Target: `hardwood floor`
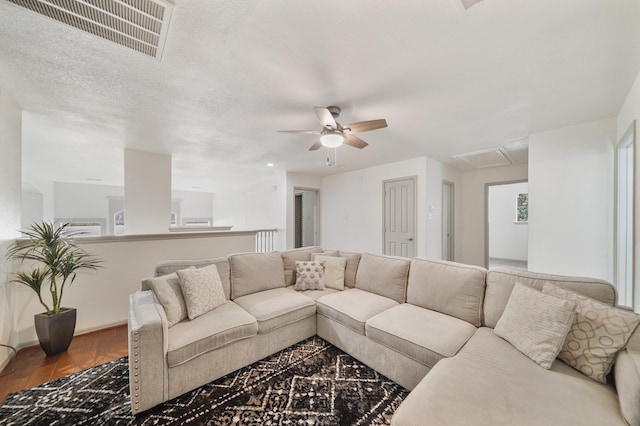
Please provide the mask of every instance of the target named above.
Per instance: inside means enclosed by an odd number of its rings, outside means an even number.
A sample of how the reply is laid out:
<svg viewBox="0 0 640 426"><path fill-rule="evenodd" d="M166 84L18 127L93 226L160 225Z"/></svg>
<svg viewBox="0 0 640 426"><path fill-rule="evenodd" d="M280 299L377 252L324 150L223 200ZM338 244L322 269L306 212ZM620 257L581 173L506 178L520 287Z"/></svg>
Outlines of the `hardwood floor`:
<svg viewBox="0 0 640 426"><path fill-rule="evenodd" d="M51 357L47 357L39 345L24 348L19 351L15 359L15 371L5 376L0 377L0 405L3 404L8 394L44 383L90 367L98 365L120 358L128 354L128 345L127 324L104 329L74 337L67 352ZM12 364L8 364L2 373L10 371Z"/></svg>

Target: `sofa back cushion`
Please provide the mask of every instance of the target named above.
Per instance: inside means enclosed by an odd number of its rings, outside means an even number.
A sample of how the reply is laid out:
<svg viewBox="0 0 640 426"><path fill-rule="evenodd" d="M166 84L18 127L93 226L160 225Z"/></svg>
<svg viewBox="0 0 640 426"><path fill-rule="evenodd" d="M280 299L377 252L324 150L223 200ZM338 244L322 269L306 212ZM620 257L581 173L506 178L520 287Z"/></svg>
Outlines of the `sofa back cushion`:
<svg viewBox="0 0 640 426"><path fill-rule="evenodd" d="M410 265L410 259L399 257L388 256L365 253L361 257L357 271L355 286L356 288L367 291L392 299L399 303L404 303L406 299L406 291Z"/></svg>
<svg viewBox="0 0 640 426"><path fill-rule="evenodd" d="M173 260L163 261L157 264L155 268L155 276L157 277L170 274L180 270L186 269L192 266L200 268L215 264L218 270L218 273L221 279L226 299L230 299L231 290L230 277L230 267L229 260L225 257L220 257L218 258L210 258L187 260ZM149 290L148 284L143 279L142 284L142 290Z"/></svg>
<svg viewBox="0 0 640 426"><path fill-rule="evenodd" d="M437 311L466 321L477 327L481 326L482 318L482 307L485 290L486 269L475 266L443 261L416 258L411 260L411 266L409 274L407 294L407 302L425 308Z"/></svg>
<svg viewBox="0 0 640 426"><path fill-rule="evenodd" d="M265 290L285 287L285 281L282 256L280 252L274 252L270 253L250 253L234 254L229 256L229 260L231 271L231 299L233 300L239 297Z"/></svg>
<svg viewBox="0 0 640 426"><path fill-rule="evenodd" d="M346 259L345 275L344 280L345 287L354 288L356 287L356 277L358 269L362 254L358 253L344 251L340 251L336 254L341 257L345 257ZM327 251L323 254L327 255Z"/></svg>
<svg viewBox="0 0 640 426"><path fill-rule="evenodd" d="M294 285L296 282L296 261L311 261L311 255L314 253L321 253L323 248L316 246L312 247L306 247L284 251L281 254L284 267L285 281L287 286Z"/></svg>
<svg viewBox="0 0 640 426"><path fill-rule="evenodd" d="M487 274L487 281L483 310L483 325L494 328L502 314L516 282L541 290L545 282L549 282L555 285L581 294L612 306L615 304L616 296L615 289L609 282L597 279L576 277L555 275L524 271L498 268L490 270Z"/></svg>

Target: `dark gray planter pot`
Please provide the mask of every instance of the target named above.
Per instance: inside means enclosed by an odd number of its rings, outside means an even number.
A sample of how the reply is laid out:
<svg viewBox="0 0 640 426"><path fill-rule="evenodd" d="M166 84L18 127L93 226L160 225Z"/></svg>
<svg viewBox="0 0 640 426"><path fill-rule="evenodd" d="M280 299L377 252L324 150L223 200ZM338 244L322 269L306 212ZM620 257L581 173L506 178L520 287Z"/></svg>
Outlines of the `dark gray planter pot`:
<svg viewBox="0 0 640 426"><path fill-rule="evenodd" d="M61 313L50 316L44 313L34 315L35 328L41 347L48 356L56 355L66 351L70 344L74 334L76 322L76 308L62 308Z"/></svg>

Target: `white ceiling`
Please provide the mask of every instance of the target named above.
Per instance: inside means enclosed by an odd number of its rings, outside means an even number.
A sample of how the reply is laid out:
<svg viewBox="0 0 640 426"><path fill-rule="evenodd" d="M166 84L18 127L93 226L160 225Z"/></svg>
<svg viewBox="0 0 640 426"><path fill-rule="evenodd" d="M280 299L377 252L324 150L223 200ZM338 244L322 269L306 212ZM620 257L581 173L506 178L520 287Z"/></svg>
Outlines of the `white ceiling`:
<svg viewBox="0 0 640 426"><path fill-rule="evenodd" d="M452 155L514 144L513 158L526 158L518 151L531 133L616 115L640 69L640 0L485 0L465 11L458 0L325 0L321 1L247 0L208 1L176 0L162 61L157 60L0 0L0 86L12 93L25 112L23 138L25 174L60 181L100 179L102 183L123 184L123 148L172 154L175 189L203 188L215 191L232 181L246 181L266 173L287 171L327 174L426 155L464 168ZM361 151L347 146L339 149L340 170L325 166L326 151L308 152L315 136L276 133L281 129L319 129L312 106L339 105L343 110L340 123L386 118L390 127L359 135L371 145Z"/></svg>

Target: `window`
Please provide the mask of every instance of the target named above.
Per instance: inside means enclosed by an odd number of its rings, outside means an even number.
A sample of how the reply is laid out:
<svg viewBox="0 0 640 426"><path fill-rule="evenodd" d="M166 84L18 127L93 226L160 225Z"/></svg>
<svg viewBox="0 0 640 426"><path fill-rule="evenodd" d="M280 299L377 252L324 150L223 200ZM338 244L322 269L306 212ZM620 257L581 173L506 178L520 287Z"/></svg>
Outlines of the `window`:
<svg viewBox="0 0 640 426"><path fill-rule="evenodd" d="M528 223L528 193L521 193L517 195L517 202L516 223Z"/></svg>

